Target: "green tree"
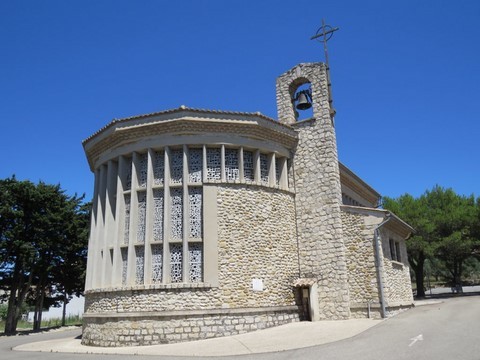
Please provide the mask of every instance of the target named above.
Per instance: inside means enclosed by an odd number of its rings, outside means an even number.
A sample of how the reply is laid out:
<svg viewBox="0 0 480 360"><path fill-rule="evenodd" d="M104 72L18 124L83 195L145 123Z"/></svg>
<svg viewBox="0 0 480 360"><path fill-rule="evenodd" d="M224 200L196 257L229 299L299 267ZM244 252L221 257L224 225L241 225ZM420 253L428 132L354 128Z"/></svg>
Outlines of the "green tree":
<svg viewBox="0 0 480 360"><path fill-rule="evenodd" d="M1 285L8 296L8 307L5 326L5 334L12 334L16 332L17 323L27 296L30 292L35 310L34 329L39 329L46 295L51 295L58 286L65 286L64 279L60 282L55 270L61 267L67 267L78 268L67 263L73 259L68 252L73 246L86 247L86 230L80 226L86 226L83 220L85 214L81 211L83 197L67 196L59 185L49 185L41 182L36 185L28 181L18 181L13 177L5 180L0 180L0 257L1 261L0 274ZM83 270L79 269L77 273L77 279L83 276Z"/></svg>
<svg viewBox="0 0 480 360"><path fill-rule="evenodd" d="M429 215L435 227L434 235L436 240L435 245L435 256L442 261L444 266L447 271L446 278L455 291L462 292L462 278L465 261L473 255L480 242L475 231L478 225L478 208L474 196L462 196L457 194L451 189L446 189L436 186L430 191L426 191L425 198L429 208Z"/></svg>
<svg viewBox="0 0 480 360"><path fill-rule="evenodd" d="M414 271L418 297L424 297L424 268L426 259L430 259L432 264L436 264L441 261L445 276L454 288L460 291L464 264L467 259L474 255L480 244L479 229L479 207L480 201L472 196L468 197L456 194L452 189L445 189L436 185L432 190L425 192L420 198L415 198L408 194L403 195L396 199L384 198L384 207L394 212L414 227L416 231L412 238L407 241L410 265Z"/></svg>
<svg viewBox="0 0 480 360"><path fill-rule="evenodd" d="M63 307L62 316L62 326L65 326L66 308L68 303L74 295L79 296L83 294L86 271L87 256L88 240L90 220L91 203L86 203L79 206L75 211L75 215L68 224L68 240L62 249L61 255L58 259L57 265L53 270L53 275L56 291L60 294L60 298Z"/></svg>
<svg viewBox="0 0 480 360"><path fill-rule="evenodd" d="M411 225L416 231L407 242L407 249L409 257L409 263L413 271L417 290L417 297L425 297L425 292L424 281L425 261L434 254L434 226L426 215L428 211L426 204L423 198L415 198L409 194L405 194L396 199L385 197L383 203L384 208L390 210Z"/></svg>
<svg viewBox="0 0 480 360"><path fill-rule="evenodd" d="M0 304L0 320L4 320L6 318L7 310L7 306L4 304Z"/></svg>
<svg viewBox="0 0 480 360"><path fill-rule="evenodd" d="M22 305L29 290L33 279L32 269L35 263L35 249L34 245L37 225L35 220L39 203L37 199L38 194L35 185L27 181L20 182L13 178L0 181L0 245L2 281L3 288L8 296L8 307L5 322L5 334L11 334L15 333L18 320L21 315Z"/></svg>

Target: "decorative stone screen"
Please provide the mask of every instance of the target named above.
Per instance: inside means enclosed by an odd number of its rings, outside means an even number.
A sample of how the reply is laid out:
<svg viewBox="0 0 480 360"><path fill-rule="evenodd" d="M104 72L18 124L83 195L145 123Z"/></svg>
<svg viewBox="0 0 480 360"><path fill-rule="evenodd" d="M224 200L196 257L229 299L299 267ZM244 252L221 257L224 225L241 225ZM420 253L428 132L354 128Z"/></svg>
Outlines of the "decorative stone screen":
<svg viewBox="0 0 480 360"><path fill-rule="evenodd" d="M153 217L153 241L163 241L164 206L164 196L163 189L153 189L153 200L154 204Z"/></svg>
<svg viewBox="0 0 480 360"><path fill-rule="evenodd" d="M152 267L151 271L152 275L152 283L154 284L158 284L162 282L163 264L163 246L159 244L155 244L151 246L152 260Z"/></svg>
<svg viewBox="0 0 480 360"><path fill-rule="evenodd" d="M127 281L128 260L128 248L123 247L122 249L121 247L121 267L122 271L121 276L121 283L122 285L126 285Z"/></svg>
<svg viewBox="0 0 480 360"><path fill-rule="evenodd" d="M203 156L203 150L201 149L194 148L189 150L189 183L201 183L202 181Z"/></svg>
<svg viewBox="0 0 480 360"><path fill-rule="evenodd" d="M269 182L269 175L268 156L265 154L261 153L260 156L260 166L261 182L265 184L268 184Z"/></svg>
<svg viewBox="0 0 480 360"><path fill-rule="evenodd" d="M171 151L170 172L171 170L171 183L174 184L180 184L182 183L183 173L183 154L182 150L181 150L176 149Z"/></svg>
<svg viewBox="0 0 480 360"><path fill-rule="evenodd" d="M146 220L146 193L144 192L138 192L138 199L137 222L137 242L139 243L143 243L145 242Z"/></svg>
<svg viewBox="0 0 480 360"><path fill-rule="evenodd" d="M221 149L219 148L207 148L207 179L210 180L221 180Z"/></svg>
<svg viewBox="0 0 480 360"><path fill-rule="evenodd" d="M198 282L202 281L202 267L203 249L201 243L190 243L189 246L189 278L190 282Z"/></svg>
<svg viewBox="0 0 480 360"><path fill-rule="evenodd" d="M228 181L232 181L239 180L240 177L239 172L239 166L238 149L227 149L229 148L225 149L225 164L226 180Z"/></svg>
<svg viewBox="0 0 480 360"><path fill-rule="evenodd" d="M139 286L178 283L204 283L205 249L204 213L207 206L205 196L204 184L213 184L220 187L221 183L250 184L260 186L272 186L288 189L286 176L282 176L283 167L286 163L286 159L256 150L221 146L196 145L191 147L184 145L159 149L150 149L120 157L104 166L97 172L100 195L105 197L109 184L115 184L116 198L122 200L117 202L104 202L105 206L113 206L107 213L115 214L112 220L98 237L104 236L109 240L96 242L94 270L107 272L102 278L102 283L96 282L94 287ZM99 218L102 214L97 212L97 223ZM108 258L101 254L111 254ZM272 167L276 170L270 175Z"/></svg>
<svg viewBox="0 0 480 360"><path fill-rule="evenodd" d="M254 156L252 151L248 151L244 150L243 155L244 176L246 182L253 182L254 180Z"/></svg>
<svg viewBox="0 0 480 360"><path fill-rule="evenodd" d="M183 250L181 244L170 244L170 277L172 283L177 283L182 282L182 274Z"/></svg>
<svg viewBox="0 0 480 360"><path fill-rule="evenodd" d="M275 184L278 186L280 183L281 174L282 166L281 159L277 158L275 158Z"/></svg>
<svg viewBox="0 0 480 360"><path fill-rule="evenodd" d="M144 188L147 184L147 171L148 159L148 155L146 154L142 154L141 156L140 154L139 167L139 186Z"/></svg>
<svg viewBox="0 0 480 360"><path fill-rule="evenodd" d="M127 166L125 170L124 181L125 185L124 186L124 190L127 191L131 189L132 183L132 170L131 166ZM127 164L130 163L131 159L128 159L126 160Z"/></svg>
<svg viewBox="0 0 480 360"><path fill-rule="evenodd" d="M181 188L172 188L170 196L171 202L170 207L171 221L170 225L171 231L171 238L177 240L181 240L183 237L183 192Z"/></svg>
<svg viewBox="0 0 480 360"><path fill-rule="evenodd" d="M163 185L164 181L164 170L165 158L164 151L158 151L154 153L153 171L154 177L154 185Z"/></svg>
<svg viewBox="0 0 480 360"><path fill-rule="evenodd" d="M145 260L144 256L145 248L144 246L136 246L135 249L135 255L136 263L135 261L136 268L135 272L136 278L135 276L136 281L134 282L138 285L143 284L144 280L144 266Z"/></svg>
<svg viewBox="0 0 480 360"><path fill-rule="evenodd" d="M201 239L202 237L203 224L202 189L201 187L191 187L189 190L189 238Z"/></svg>
<svg viewBox="0 0 480 360"><path fill-rule="evenodd" d="M129 237L130 219L130 194L125 194L124 197L124 210L125 208L124 215L124 224L123 239L123 243L124 245L128 245L129 241Z"/></svg>

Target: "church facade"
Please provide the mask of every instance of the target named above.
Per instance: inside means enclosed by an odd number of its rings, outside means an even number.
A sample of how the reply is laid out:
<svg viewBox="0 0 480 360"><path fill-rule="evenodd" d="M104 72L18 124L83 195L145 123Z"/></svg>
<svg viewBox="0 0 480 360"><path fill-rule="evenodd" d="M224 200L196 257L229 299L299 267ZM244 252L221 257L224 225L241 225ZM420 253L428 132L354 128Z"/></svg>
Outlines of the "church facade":
<svg viewBox="0 0 480 360"><path fill-rule="evenodd" d="M124 346L161 344L231 335L303 320L315 321L369 317L384 317L399 309L413 306L413 301L405 242L413 229L392 213L378 208L381 196L338 160L335 132L329 100L326 67L321 62L297 65L277 79L278 120L272 119L259 113L231 112L194 109L185 107L113 121L83 142L90 167L96 177L88 257L82 344L98 346ZM298 88L310 84L313 115L310 119L298 121L293 99Z"/></svg>

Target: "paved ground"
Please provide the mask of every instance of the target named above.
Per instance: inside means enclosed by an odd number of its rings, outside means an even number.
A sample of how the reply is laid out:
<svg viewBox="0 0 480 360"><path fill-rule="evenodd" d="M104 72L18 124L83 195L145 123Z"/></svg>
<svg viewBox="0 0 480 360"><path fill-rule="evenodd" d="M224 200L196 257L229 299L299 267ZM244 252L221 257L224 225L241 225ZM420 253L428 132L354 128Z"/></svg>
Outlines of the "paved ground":
<svg viewBox="0 0 480 360"><path fill-rule="evenodd" d="M451 288L439 287L435 288L433 288L425 291L427 297L438 298L452 296L452 292ZM463 293L467 295L475 293L480 293L480 286L465 286L461 289L463 289Z"/></svg>
<svg viewBox="0 0 480 360"><path fill-rule="evenodd" d="M346 339L351 339L353 345L357 339L363 339L360 334L371 328L378 329L375 333L384 333L381 329L388 323L392 326L396 322L376 320L363 319L359 320L307 322L295 323L251 333L227 337L185 343L151 346L115 348L107 348L89 347L81 345L79 338L75 338L80 332L71 334L69 338L60 339L38 342L32 336L32 342L14 347L16 351L31 351L63 354L68 358L65 353L76 354L103 354L136 355L185 356L189 357L200 356L208 357L225 356L257 356L268 358L282 355L301 353L303 358L309 358L305 355L318 348L316 346L323 345L322 349L327 350L337 342L344 339L339 344L351 341ZM416 306L425 305L440 304L443 300L431 299L417 302ZM359 342L365 344L365 339ZM411 310L412 313L419 310ZM413 341L408 338L408 342Z"/></svg>
<svg viewBox="0 0 480 360"><path fill-rule="evenodd" d="M228 356L282 351L324 344L352 337L378 324L380 320L361 319L357 320L306 322L294 323L272 328L239 335L205 340L173 344L135 347L107 348L92 347L81 345L80 339L76 338L61 339L41 342L35 342L18 346L13 350L24 351L30 351L76 353L115 354L158 355L183 356Z"/></svg>

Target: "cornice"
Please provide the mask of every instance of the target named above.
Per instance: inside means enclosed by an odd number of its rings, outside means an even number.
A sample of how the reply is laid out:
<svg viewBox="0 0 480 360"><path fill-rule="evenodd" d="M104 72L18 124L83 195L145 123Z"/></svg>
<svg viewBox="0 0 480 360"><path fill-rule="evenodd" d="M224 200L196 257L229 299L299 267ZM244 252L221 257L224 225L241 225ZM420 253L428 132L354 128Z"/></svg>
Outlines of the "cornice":
<svg viewBox="0 0 480 360"><path fill-rule="evenodd" d="M365 199L370 202L374 204L381 198L381 194L376 191L343 164L339 162L340 175L341 183L348 187L357 193Z"/></svg>
<svg viewBox="0 0 480 360"><path fill-rule="evenodd" d="M249 120L256 120L262 122L270 123L272 126L281 127L291 130L289 125L282 124L275 120L259 112L241 112L203 109L190 108L183 105L178 108L128 117L119 119L115 119L81 142L84 146L93 139L97 137L112 127L127 126L130 124L135 124L141 121L155 121L170 120L187 117L196 118Z"/></svg>
<svg viewBox="0 0 480 360"><path fill-rule="evenodd" d="M364 207L353 206L349 205L341 205L341 210L347 212L354 213L362 215L370 215L379 217L385 221L389 217L389 221L385 222L383 226L406 239L413 233L415 232L415 229L389 210ZM381 222L379 219L379 225Z"/></svg>
<svg viewBox="0 0 480 360"><path fill-rule="evenodd" d="M225 136L227 141L229 135L241 136L260 141L268 141L280 144L291 150L296 144L298 136L294 129L283 125L258 115L235 113L198 112L194 110L193 115L189 108L185 113L180 112L156 114L149 116L132 118L124 121L113 122L83 142L84 148L92 171L97 160L104 153L115 149L123 145L160 135L168 135L177 136L186 135L195 136L220 134Z"/></svg>

